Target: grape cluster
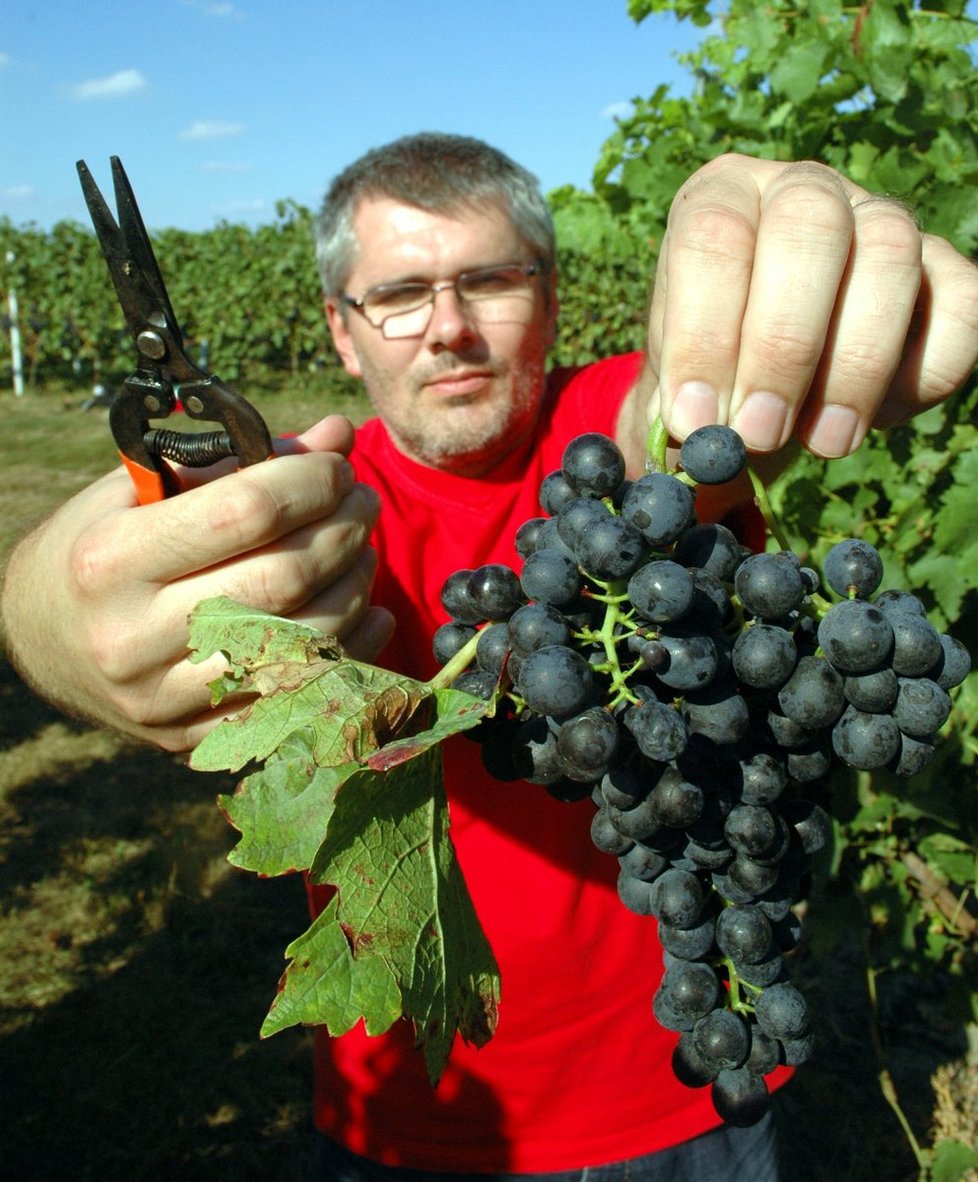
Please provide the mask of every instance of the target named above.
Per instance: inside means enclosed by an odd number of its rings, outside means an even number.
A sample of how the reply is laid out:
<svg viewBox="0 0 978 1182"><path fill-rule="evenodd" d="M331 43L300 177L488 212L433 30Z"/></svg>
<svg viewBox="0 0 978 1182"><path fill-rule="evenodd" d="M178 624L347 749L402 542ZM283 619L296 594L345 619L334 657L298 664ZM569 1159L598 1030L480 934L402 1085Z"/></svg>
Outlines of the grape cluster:
<svg viewBox="0 0 978 1182"><path fill-rule="evenodd" d="M591 797L596 807L590 832L597 847L619 859L619 898L632 912L655 917L665 958L664 975L651 1004L656 1020L679 1036L672 1062L677 1078L691 1086L710 1086L717 1113L732 1124L753 1124L768 1108L767 1076L780 1064L796 1065L810 1056L814 1035L803 995L789 980L784 959L800 939L797 905L804 897L813 859L832 835L820 785L835 762L911 775L925 766L951 707L949 693L971 670L967 650L928 622L922 602L907 592L877 592L884 570L877 550L854 538L830 549L821 576L788 551L750 553L727 527L695 519L695 484L723 484L738 477L747 463L743 443L732 429L715 425L692 433L681 447L679 473L652 472L628 482L622 455L613 440L593 432L575 438L539 490L544 514L521 525L515 540L522 571L495 563L454 573L444 584L442 602L451 619L436 632L432 648L441 665L475 656L452 684L496 703L494 713L477 731L485 765L497 779L537 782L563 801Z"/></svg>

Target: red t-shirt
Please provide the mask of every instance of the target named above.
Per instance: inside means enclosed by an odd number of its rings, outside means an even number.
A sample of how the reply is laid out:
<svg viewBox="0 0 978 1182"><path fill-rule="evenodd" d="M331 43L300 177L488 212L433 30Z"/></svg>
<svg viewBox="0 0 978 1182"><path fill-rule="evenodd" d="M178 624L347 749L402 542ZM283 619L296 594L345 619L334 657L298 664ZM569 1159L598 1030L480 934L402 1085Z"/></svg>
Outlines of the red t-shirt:
<svg viewBox="0 0 978 1182"><path fill-rule="evenodd" d="M452 836L475 907L501 969L499 1025L491 1043L478 1050L456 1039L444 1076L432 1090L409 1023L401 1021L386 1035L369 1038L360 1026L338 1039L317 1031L315 1113L318 1128L356 1152L382 1162L430 1171L537 1172L563 1170L631 1158L687 1140L718 1124L708 1089L691 1090L675 1081L669 1059L676 1038L654 1020L650 1003L662 973L662 954L652 919L631 914L616 897L617 860L593 847L589 831L593 805L558 803L539 786L495 781L483 770L477 743L460 736L443 746ZM619 408L638 373L642 356L635 354L549 376L547 403L534 441L488 477L477 481L417 465L397 451L379 419L360 427L352 457L359 479L377 488L383 505L373 542L381 555L373 600L390 608L398 620L395 637L378 663L423 679L435 673L430 638L447 616L440 604L441 584L456 570L496 561L521 569L512 541L519 524L540 513L537 493L542 477L559 466L565 443L586 430L614 435Z"/></svg>

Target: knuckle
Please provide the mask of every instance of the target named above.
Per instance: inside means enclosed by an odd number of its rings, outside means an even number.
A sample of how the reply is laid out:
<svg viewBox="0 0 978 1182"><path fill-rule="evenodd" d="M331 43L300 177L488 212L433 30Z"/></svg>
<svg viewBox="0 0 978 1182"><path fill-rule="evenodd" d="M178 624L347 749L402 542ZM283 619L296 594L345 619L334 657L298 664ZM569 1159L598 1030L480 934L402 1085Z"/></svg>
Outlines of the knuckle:
<svg viewBox="0 0 978 1182"><path fill-rule="evenodd" d="M145 642L144 626L141 621L120 620L114 613L109 619L100 617L84 631L82 640L97 670L106 682L114 703L128 718L131 706L138 702L132 688L141 668L142 663L140 658Z"/></svg>
<svg viewBox="0 0 978 1182"><path fill-rule="evenodd" d="M762 371L779 375L791 381L798 378L808 378L819 362L823 345L822 341L804 321L782 318L762 326L750 346Z"/></svg>
<svg viewBox="0 0 978 1182"><path fill-rule="evenodd" d="M697 257L700 262L714 262L722 264L730 262L744 263L752 260L756 239L754 222L746 213L732 205L710 201L698 203L683 210L682 215L671 227L670 251L678 250Z"/></svg>
<svg viewBox="0 0 978 1182"><path fill-rule="evenodd" d="M893 376L894 363L893 358L880 349L880 339L866 339L864 340L849 340L838 347L833 363L840 374L844 375L846 381L867 389L879 391L885 388Z"/></svg>
<svg viewBox="0 0 978 1182"><path fill-rule="evenodd" d="M867 249L890 263L907 269L920 270L923 256L923 246L921 234L912 215L903 203L895 200L872 198L855 207L858 228L857 249Z"/></svg>
<svg viewBox="0 0 978 1182"><path fill-rule="evenodd" d="M214 498L208 512L208 526L211 531L228 539L231 545L238 546L260 544L277 536L278 529L282 514L282 507L277 497L264 480L251 478L246 470L237 474L231 494Z"/></svg>
<svg viewBox="0 0 978 1182"><path fill-rule="evenodd" d="M815 232L819 237L836 238L841 235L851 235L854 224L853 210L839 186L831 180L805 173L790 171L770 193L767 206L768 217L773 217L789 236L798 236L808 240Z"/></svg>

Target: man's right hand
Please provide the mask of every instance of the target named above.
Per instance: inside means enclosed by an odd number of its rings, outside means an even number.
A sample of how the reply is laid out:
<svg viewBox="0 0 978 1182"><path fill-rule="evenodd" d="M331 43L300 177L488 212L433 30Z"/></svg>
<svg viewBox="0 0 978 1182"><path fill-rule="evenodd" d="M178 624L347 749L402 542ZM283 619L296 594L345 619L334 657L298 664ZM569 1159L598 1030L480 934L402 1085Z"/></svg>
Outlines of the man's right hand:
<svg viewBox="0 0 978 1182"><path fill-rule="evenodd" d="M203 482L168 500L138 507L127 473L119 468L76 495L24 539L10 557L2 606L7 644L14 665L36 692L67 712L173 751L191 750L228 710L209 707L209 685L224 665L219 655L195 666L187 660L188 615L199 601L221 594L258 609L304 621L340 639L353 656L371 661L388 640L394 624L386 610L368 607L376 560L368 541L380 506L371 488L356 482L347 457L354 434L348 420L331 415L302 435L279 443L280 458Z"/></svg>

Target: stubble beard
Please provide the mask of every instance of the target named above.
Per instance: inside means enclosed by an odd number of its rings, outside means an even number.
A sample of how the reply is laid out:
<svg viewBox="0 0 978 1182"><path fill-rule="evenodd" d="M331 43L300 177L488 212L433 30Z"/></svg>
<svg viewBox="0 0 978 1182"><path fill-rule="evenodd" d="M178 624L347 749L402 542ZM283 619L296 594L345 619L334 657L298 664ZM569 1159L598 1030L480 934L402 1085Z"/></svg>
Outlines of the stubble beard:
<svg viewBox="0 0 978 1182"><path fill-rule="evenodd" d="M424 380L412 383L410 399L404 407L392 408L384 398L371 395L371 382L367 379L367 389L377 413L383 418L398 449L417 462L426 466L467 475L481 475L510 455L527 439L535 424L542 404L545 382L545 359L541 358L518 360L510 377L505 370L494 366L494 388L492 393L438 400L433 407L426 398Z"/></svg>

